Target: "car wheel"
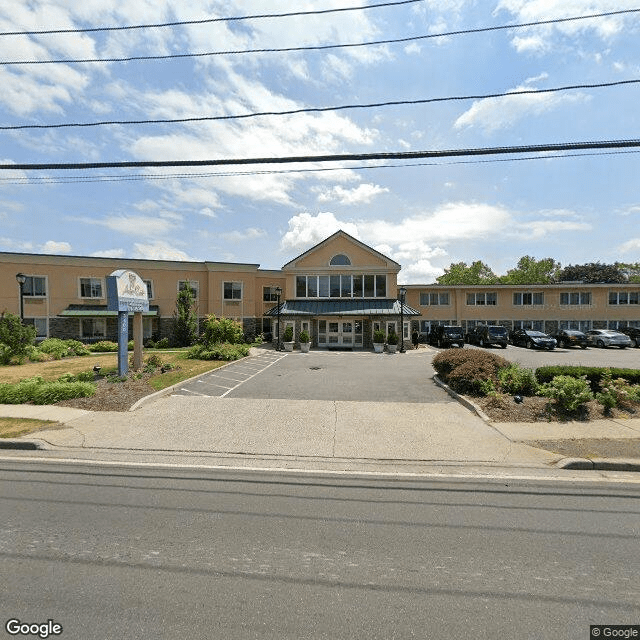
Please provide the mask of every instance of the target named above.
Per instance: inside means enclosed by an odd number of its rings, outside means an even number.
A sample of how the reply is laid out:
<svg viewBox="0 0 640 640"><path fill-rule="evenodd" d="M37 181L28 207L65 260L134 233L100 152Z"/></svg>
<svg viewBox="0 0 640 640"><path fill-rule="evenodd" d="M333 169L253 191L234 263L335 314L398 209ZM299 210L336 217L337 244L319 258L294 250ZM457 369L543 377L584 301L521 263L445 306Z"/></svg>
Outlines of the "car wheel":
<svg viewBox="0 0 640 640"><path fill-rule="evenodd" d="M596 342L596 346L600 348L604 348L605 345L604 344L602 340L597 340Z"/></svg>
<svg viewBox="0 0 640 640"><path fill-rule="evenodd" d="M587 347L587 345L581 345L582 350L583 349L586 349Z"/></svg>
<svg viewBox="0 0 640 640"><path fill-rule="evenodd" d="M626 349L626 345L620 345L620 349Z"/></svg>
<svg viewBox="0 0 640 640"><path fill-rule="evenodd" d="M565 341L563 340L559 340L558 345L559 348L563 348L563 350L567 346Z"/></svg>
<svg viewBox="0 0 640 640"><path fill-rule="evenodd" d="M530 339L525 346L529 349L532 349L533 347L533 343Z"/></svg>
<svg viewBox="0 0 640 640"><path fill-rule="evenodd" d="M637 338L635 341L635 346L636 348L640 348L640 338Z"/></svg>

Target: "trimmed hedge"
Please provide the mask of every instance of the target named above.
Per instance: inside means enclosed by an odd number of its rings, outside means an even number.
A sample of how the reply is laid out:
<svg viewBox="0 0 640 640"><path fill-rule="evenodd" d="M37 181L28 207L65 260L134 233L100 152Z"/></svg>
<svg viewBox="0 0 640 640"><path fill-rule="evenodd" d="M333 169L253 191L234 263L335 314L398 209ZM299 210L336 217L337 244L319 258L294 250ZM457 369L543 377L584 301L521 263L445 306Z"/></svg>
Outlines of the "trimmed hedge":
<svg viewBox="0 0 640 640"><path fill-rule="evenodd" d="M190 359L209 360L217 360L230 361L240 359L249 355L250 344L225 344L227 343L207 347L201 344L195 345L188 350L186 357Z"/></svg>
<svg viewBox="0 0 640 640"><path fill-rule="evenodd" d="M93 396L96 391L96 386L88 382L65 382L61 381L51 382L44 382L41 377L36 377L25 379L16 384L0 383L0 404L23 404L29 402L39 405L48 404L54 404L59 401L68 399Z"/></svg>
<svg viewBox="0 0 640 640"><path fill-rule="evenodd" d="M541 384L548 383L552 381L554 377L561 376L568 376L576 378L586 377L589 382L592 391L595 393L602 389L602 377L610 372L613 379L622 378L632 385L640 385L640 370L635 369L597 367L575 366L566 366L557 365L537 368L535 373L537 381Z"/></svg>

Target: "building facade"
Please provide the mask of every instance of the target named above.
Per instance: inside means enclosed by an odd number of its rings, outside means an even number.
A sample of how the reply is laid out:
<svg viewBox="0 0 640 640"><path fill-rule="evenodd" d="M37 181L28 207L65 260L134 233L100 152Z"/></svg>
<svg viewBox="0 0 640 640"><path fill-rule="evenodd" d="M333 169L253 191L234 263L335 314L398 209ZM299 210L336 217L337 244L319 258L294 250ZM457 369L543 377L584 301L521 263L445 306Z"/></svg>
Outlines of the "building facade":
<svg viewBox="0 0 640 640"><path fill-rule="evenodd" d="M197 262L0 253L0 310L20 314L21 298L16 274L27 276L22 289L22 310L25 321L36 325L38 337L75 338L86 342L117 339L116 313L107 310L105 277L123 267L136 272L146 283L151 308L143 317L145 338L170 337L178 292L188 286L193 290L199 319L212 314L240 321L248 338L261 333L277 335L276 319L280 318L280 332L292 325L296 341L302 329L310 333L314 347L369 348L375 330L402 335L406 345L414 331L426 332L435 324L457 324L467 331L478 323L503 325L509 328L535 328L549 333L563 328L588 329L640 326L640 285L564 283L545 285L499 285L483 286L405 285L406 299L400 303L397 278L401 265L340 230L277 270L263 270L253 263Z"/></svg>

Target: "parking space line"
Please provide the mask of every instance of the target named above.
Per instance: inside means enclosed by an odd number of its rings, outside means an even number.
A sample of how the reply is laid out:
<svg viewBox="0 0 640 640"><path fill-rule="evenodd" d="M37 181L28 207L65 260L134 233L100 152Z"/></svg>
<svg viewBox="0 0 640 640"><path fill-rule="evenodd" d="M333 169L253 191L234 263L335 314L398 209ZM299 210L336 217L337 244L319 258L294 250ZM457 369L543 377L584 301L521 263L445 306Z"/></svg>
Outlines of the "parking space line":
<svg viewBox="0 0 640 640"><path fill-rule="evenodd" d="M272 362L250 376L245 380L239 383L221 395L220 397L225 397L229 393L238 387L246 381L254 377L274 364L286 356L288 354L284 354L272 361Z"/></svg>
<svg viewBox="0 0 640 640"><path fill-rule="evenodd" d="M245 380L240 380L232 378L227 378L229 377L222 376L215 374L211 374L211 375L207 377L218 377L224 380L228 380L236 382L241 382Z"/></svg>
<svg viewBox="0 0 640 640"><path fill-rule="evenodd" d="M188 393L199 396L207 397L211 397L209 395L190 390L190 389L185 388L181 388L180 391L183 392Z"/></svg>
<svg viewBox="0 0 640 640"><path fill-rule="evenodd" d="M206 385L219 387L225 389L230 389L231 387L226 386L218 384L211 382L211 383L201 379L196 381L197 383Z"/></svg>

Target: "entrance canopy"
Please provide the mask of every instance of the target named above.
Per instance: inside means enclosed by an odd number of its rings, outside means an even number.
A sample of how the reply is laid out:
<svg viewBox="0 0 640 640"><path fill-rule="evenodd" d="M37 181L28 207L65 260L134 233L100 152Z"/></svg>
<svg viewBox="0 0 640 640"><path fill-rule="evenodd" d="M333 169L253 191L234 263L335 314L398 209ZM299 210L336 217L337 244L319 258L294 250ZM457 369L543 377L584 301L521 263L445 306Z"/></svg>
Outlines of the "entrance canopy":
<svg viewBox="0 0 640 640"><path fill-rule="evenodd" d="M383 315L396 316L401 316L401 302L396 299L346 299L342 300L329 299L325 300L286 300L280 304L280 316L346 316L351 315L360 317L367 316L379 316ZM406 316L419 316L422 314L405 303L402 307L402 313ZM264 315L274 317L278 315L278 308L276 305Z"/></svg>

